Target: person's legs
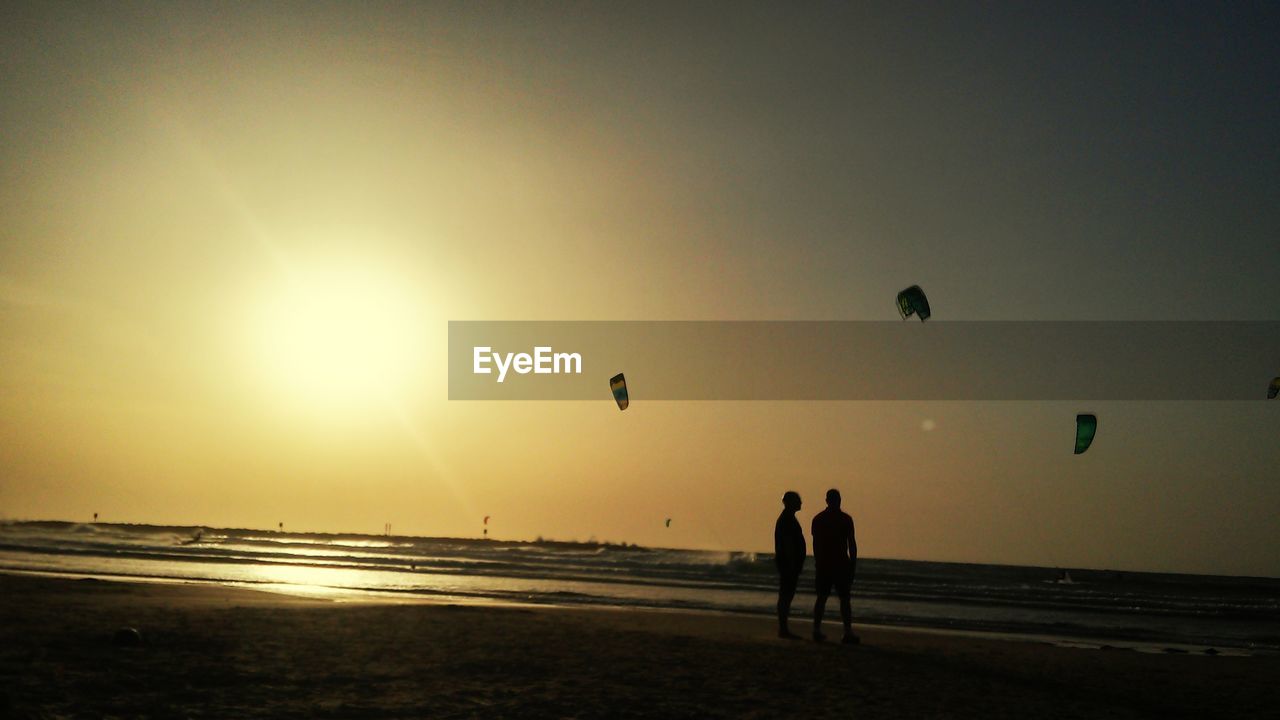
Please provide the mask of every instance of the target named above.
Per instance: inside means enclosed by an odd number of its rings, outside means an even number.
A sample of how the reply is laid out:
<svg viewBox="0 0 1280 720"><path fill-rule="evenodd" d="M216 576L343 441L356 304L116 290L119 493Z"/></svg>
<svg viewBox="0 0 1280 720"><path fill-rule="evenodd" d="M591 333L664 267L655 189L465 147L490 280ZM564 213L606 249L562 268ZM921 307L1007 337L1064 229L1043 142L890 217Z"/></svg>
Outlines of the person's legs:
<svg viewBox="0 0 1280 720"><path fill-rule="evenodd" d="M846 577L840 579L837 584L837 591L839 594L841 615L844 631L843 642L847 644L857 644L859 640L852 630L851 587L850 578Z"/></svg>
<svg viewBox="0 0 1280 720"><path fill-rule="evenodd" d="M824 637L821 632L821 627L825 610L825 606L831 587L831 580L824 574L820 573L816 575L816 598L813 616L813 636L815 640L822 640Z"/></svg>
<svg viewBox="0 0 1280 720"><path fill-rule="evenodd" d="M827 599L828 595L820 592L817 596L815 603L813 626L813 634L815 639L821 639L823 636L821 632L821 627Z"/></svg>
<svg viewBox="0 0 1280 720"><path fill-rule="evenodd" d="M780 578L780 585L777 609L779 628L779 636L784 637L793 637L788 628L788 621L790 609L796 591L799 574L782 574Z"/></svg>

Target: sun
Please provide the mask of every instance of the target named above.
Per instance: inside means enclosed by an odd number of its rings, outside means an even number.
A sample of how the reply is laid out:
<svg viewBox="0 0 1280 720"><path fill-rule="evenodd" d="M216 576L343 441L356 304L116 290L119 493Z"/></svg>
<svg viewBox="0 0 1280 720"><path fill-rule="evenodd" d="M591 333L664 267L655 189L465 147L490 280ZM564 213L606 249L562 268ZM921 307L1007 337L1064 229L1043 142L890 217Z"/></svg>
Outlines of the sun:
<svg viewBox="0 0 1280 720"><path fill-rule="evenodd" d="M295 267L266 294L256 310L252 343L265 383L304 407L351 411L391 403L414 389L421 374L422 338L427 334L411 289L390 270L357 263L334 263L316 267Z"/></svg>

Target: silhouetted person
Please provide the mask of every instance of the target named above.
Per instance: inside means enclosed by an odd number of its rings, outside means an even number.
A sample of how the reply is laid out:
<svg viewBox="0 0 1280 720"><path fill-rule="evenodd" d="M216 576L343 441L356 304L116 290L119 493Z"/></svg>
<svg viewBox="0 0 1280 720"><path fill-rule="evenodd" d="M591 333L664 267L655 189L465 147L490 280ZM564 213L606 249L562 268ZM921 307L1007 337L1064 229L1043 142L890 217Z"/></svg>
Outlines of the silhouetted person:
<svg viewBox="0 0 1280 720"><path fill-rule="evenodd" d="M841 612L844 629L843 643L856 645L860 639L852 632L851 587L856 568L857 552L853 519L841 510L841 497L838 490L832 489L826 493L827 509L816 515L812 522L812 529L817 595L813 618L813 636L815 641L821 641L825 639L821 629L827 599L833 587L839 595Z"/></svg>
<svg viewBox="0 0 1280 720"><path fill-rule="evenodd" d="M775 560L779 573L780 582L777 609L779 628L778 634L780 638L798 638L788 630L788 620L790 609L807 555L807 547L802 529L794 514L801 509L802 502L800 495L793 491L787 491L782 498L784 509L775 523Z"/></svg>

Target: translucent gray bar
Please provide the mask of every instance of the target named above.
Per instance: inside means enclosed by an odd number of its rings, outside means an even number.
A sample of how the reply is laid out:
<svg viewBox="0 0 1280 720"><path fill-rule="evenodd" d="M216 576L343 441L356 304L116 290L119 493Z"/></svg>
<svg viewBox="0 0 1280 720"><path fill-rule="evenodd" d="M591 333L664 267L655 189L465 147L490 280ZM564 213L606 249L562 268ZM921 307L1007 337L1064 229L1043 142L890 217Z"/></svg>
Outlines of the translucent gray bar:
<svg viewBox="0 0 1280 720"><path fill-rule="evenodd" d="M1280 373L1280 321L1096 322L624 321L515 322L451 321L449 325L449 396L451 400L611 400L609 377L624 372L632 402L671 400L1265 400L1269 381ZM499 353L572 353L581 357L581 373L518 373L512 368L500 384L495 361L487 361L490 374L475 374L476 347ZM543 370L553 365L544 358Z"/></svg>

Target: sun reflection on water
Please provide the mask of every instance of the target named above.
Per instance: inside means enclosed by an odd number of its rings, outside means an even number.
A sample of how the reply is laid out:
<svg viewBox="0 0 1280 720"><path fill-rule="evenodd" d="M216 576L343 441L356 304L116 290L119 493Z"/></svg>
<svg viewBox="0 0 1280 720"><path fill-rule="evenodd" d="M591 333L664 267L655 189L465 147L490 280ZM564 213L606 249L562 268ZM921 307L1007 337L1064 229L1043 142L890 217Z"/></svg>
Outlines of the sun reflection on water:
<svg viewBox="0 0 1280 720"><path fill-rule="evenodd" d="M281 586L278 589L294 594L331 598L348 597L358 593L360 588L374 588L385 585L385 580L380 580L369 571L357 569L318 567L295 565L269 565L252 567L246 579L250 582Z"/></svg>

